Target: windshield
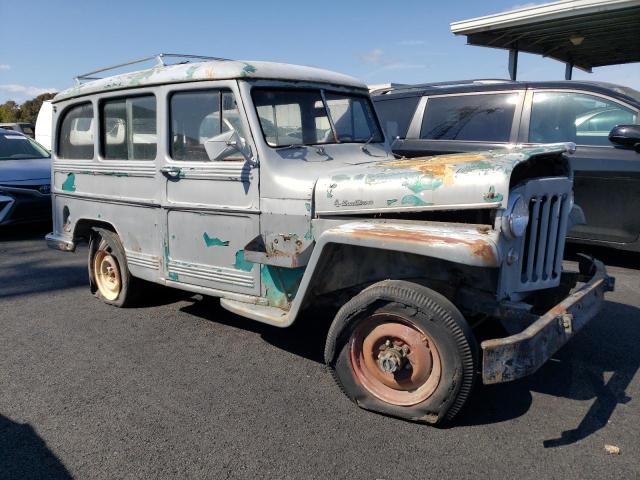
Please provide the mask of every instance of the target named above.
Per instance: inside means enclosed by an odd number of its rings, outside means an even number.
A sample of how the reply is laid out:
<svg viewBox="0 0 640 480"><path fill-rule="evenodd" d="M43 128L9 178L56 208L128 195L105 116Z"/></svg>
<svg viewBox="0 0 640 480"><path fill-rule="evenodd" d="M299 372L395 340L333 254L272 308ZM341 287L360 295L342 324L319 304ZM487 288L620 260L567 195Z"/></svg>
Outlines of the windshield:
<svg viewBox="0 0 640 480"><path fill-rule="evenodd" d="M330 92L319 89L293 89L253 88L252 95L266 142L273 147L282 147L296 145L380 142L384 141L368 96Z"/></svg>
<svg viewBox="0 0 640 480"><path fill-rule="evenodd" d="M50 154L46 149L30 138L21 134L15 133L0 133L0 160L32 159L37 158L49 158Z"/></svg>

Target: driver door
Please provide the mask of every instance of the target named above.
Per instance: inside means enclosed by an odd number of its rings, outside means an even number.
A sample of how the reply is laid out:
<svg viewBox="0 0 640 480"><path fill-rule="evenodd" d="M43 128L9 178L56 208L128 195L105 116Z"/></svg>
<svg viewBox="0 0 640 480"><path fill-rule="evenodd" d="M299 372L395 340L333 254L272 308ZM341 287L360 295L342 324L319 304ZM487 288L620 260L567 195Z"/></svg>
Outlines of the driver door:
<svg viewBox="0 0 640 480"><path fill-rule="evenodd" d="M259 207L258 170L252 159L249 132L235 82L215 82L211 88L182 88L168 92L167 102L169 125L169 143L161 170L165 187L164 209L166 221L166 233L164 243L165 277L168 281L200 286L218 290L257 295L260 291L258 266L244 261L243 254L244 246L259 233ZM236 131L239 145L212 160L207 153L207 143L214 139L227 136L232 130Z"/></svg>

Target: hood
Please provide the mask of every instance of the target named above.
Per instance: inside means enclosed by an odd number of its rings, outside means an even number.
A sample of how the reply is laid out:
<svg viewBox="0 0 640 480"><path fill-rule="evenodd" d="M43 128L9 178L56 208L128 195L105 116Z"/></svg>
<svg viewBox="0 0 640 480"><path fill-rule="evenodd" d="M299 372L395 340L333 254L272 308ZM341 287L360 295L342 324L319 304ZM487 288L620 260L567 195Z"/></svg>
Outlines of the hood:
<svg viewBox="0 0 640 480"><path fill-rule="evenodd" d="M521 148L383 161L336 169L318 180L315 191L316 213L321 214L340 214L459 209L496 208L507 205L510 176L515 166L536 156L564 152L567 147L563 144L528 148Z"/></svg>
<svg viewBox="0 0 640 480"><path fill-rule="evenodd" d="M41 159L29 159L7 160L0 160L0 185L13 185L18 186L21 184L37 185L50 183L51 173L51 158L43 158Z"/></svg>

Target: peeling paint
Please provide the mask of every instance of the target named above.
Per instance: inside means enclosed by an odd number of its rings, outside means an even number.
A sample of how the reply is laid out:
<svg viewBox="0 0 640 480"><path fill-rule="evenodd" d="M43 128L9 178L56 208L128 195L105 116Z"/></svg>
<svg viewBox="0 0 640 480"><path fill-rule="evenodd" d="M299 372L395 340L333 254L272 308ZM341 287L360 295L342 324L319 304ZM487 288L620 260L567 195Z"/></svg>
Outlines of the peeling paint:
<svg viewBox="0 0 640 480"><path fill-rule="evenodd" d="M76 178L74 173L69 173L67 176L66 180L63 182L62 186L62 190L72 192L76 191L75 181L75 177Z"/></svg>
<svg viewBox="0 0 640 480"><path fill-rule="evenodd" d="M406 181L403 185L415 193L419 193L426 190L434 190L443 185L443 180L435 178L431 176L423 176L425 175L414 178L412 181Z"/></svg>
<svg viewBox="0 0 640 480"><path fill-rule="evenodd" d="M499 202L503 200L503 195L495 192L495 187L491 186L488 191L483 197L484 201L489 202Z"/></svg>
<svg viewBox="0 0 640 480"><path fill-rule="evenodd" d="M310 212L311 210L311 203L309 202L305 202L305 208L307 212Z"/></svg>
<svg viewBox="0 0 640 480"><path fill-rule="evenodd" d="M420 206L431 205L431 203L427 202L426 202L419 197L415 195L405 195L401 200L401 204L403 205Z"/></svg>
<svg viewBox="0 0 640 480"><path fill-rule="evenodd" d="M165 241L163 245L163 262L164 268L168 278L173 281L178 281L179 279L178 274L171 272L169 272L169 246L167 242Z"/></svg>
<svg viewBox="0 0 640 480"><path fill-rule="evenodd" d="M230 241L226 240L222 240L216 237L212 238L209 236L207 232L203 232L203 238L206 246L208 247L217 246L228 246Z"/></svg>
<svg viewBox="0 0 640 480"><path fill-rule="evenodd" d="M254 263L249 261L245 260L244 254L244 250L238 250L235 255L235 259L234 268L240 270L246 271L250 271L253 269Z"/></svg>
<svg viewBox="0 0 640 480"><path fill-rule="evenodd" d="M306 267L290 268L277 267L268 265L261 265L261 278L265 296L270 306L286 309L289 307L290 301L294 298L296 294L305 271Z"/></svg>
<svg viewBox="0 0 640 480"><path fill-rule="evenodd" d="M398 199L394 199L396 198L392 199L388 199L386 202L388 206L389 206L393 205L397 203Z"/></svg>
<svg viewBox="0 0 640 480"><path fill-rule="evenodd" d="M335 183L331 183L333 184L330 184L329 188L327 191L327 198L332 198L333 196L333 191L337 186L337 184Z"/></svg>

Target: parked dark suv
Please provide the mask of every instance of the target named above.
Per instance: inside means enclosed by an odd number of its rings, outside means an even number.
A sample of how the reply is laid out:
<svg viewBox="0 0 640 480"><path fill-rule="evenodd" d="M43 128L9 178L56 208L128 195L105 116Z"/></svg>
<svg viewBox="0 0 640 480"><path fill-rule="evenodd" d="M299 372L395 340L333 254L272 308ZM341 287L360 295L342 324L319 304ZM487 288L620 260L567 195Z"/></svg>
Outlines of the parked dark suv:
<svg viewBox="0 0 640 480"><path fill-rule="evenodd" d="M575 174L575 201L585 212L587 224L574 227L568 236L572 241L605 245L626 250L640 251L640 127L613 128L622 125L637 125L640 121L640 91L607 83L568 81L546 82L517 82L497 80L473 80L467 81L392 87L371 92L376 108L389 138L394 139L393 149L395 153L409 157L435 154L504 148L517 144L533 144L563 142L575 142L578 148L570 158Z"/></svg>

